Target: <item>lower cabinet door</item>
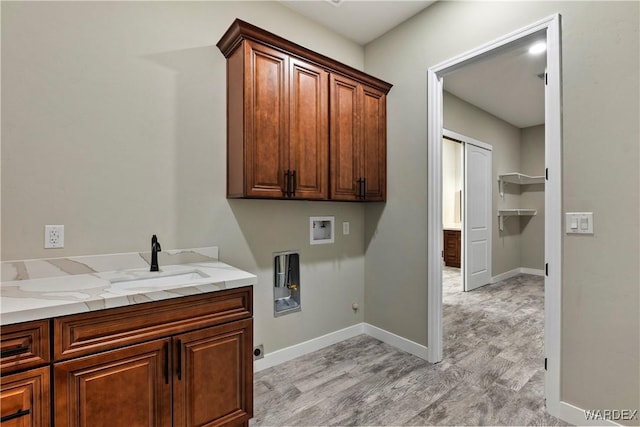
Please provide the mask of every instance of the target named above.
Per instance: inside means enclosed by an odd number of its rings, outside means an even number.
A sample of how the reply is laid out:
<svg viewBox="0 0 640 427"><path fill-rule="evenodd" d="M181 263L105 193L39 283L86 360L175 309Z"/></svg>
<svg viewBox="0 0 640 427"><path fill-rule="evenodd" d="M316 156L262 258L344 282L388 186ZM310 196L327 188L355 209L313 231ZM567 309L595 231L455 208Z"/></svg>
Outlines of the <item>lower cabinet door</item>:
<svg viewBox="0 0 640 427"><path fill-rule="evenodd" d="M56 427L96 427L171 426L171 404L170 344L172 340L168 338L54 364L55 401L54 406Z"/></svg>
<svg viewBox="0 0 640 427"><path fill-rule="evenodd" d="M253 354L252 318L174 336L177 360L174 378L174 426L189 427L196 426L237 425L248 422L253 414Z"/></svg>
<svg viewBox="0 0 640 427"><path fill-rule="evenodd" d="M0 424L4 427L50 427L50 406L49 367L43 367L2 377L0 391Z"/></svg>

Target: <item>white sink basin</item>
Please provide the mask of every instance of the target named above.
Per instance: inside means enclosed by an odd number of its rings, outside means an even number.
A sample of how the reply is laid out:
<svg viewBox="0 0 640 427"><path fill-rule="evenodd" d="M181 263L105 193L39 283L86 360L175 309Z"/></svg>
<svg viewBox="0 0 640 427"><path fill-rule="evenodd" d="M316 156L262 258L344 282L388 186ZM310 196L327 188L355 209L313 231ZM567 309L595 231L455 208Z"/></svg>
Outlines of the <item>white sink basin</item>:
<svg viewBox="0 0 640 427"><path fill-rule="evenodd" d="M162 288L174 285L186 285L209 277L208 275L198 270L192 270L192 271L169 273L155 273L160 275L149 276L145 277L137 277L119 278L110 280L112 288L124 290L127 289L137 289L141 288L146 289L153 289Z"/></svg>

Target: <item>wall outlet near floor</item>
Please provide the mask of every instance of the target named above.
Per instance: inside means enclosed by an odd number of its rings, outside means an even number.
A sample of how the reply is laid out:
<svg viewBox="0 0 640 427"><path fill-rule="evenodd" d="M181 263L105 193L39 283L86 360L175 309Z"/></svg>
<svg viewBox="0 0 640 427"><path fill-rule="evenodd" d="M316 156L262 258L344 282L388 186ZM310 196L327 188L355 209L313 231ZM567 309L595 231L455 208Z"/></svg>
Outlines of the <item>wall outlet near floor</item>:
<svg viewBox="0 0 640 427"><path fill-rule="evenodd" d="M45 225L44 244L44 249L55 248L64 248L64 225Z"/></svg>
<svg viewBox="0 0 640 427"><path fill-rule="evenodd" d="M255 346L253 352L253 359L254 361L260 359L262 359L264 356L264 349L262 344Z"/></svg>

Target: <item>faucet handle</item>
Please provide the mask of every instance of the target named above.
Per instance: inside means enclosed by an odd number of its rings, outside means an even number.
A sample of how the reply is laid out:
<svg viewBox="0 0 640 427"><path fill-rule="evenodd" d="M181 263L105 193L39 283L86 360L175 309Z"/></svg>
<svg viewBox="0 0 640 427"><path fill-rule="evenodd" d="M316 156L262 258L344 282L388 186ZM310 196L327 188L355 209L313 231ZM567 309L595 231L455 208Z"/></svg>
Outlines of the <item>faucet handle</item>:
<svg viewBox="0 0 640 427"><path fill-rule="evenodd" d="M157 251L161 251L161 247L156 235L152 235L151 243L153 248Z"/></svg>

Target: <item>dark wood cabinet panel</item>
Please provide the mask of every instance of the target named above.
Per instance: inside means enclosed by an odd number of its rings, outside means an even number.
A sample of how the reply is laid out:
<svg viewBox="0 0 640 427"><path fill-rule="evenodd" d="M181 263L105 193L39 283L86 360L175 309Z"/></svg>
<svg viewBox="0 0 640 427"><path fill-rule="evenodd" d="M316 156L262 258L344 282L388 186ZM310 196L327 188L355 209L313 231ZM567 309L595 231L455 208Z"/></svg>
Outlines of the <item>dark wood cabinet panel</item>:
<svg viewBox="0 0 640 427"><path fill-rule="evenodd" d="M332 74L330 88L331 105L330 136L330 144L331 160L330 165L331 187L330 198L334 200L369 201L386 201L386 93L350 79Z"/></svg>
<svg viewBox="0 0 640 427"><path fill-rule="evenodd" d="M8 373L44 365L50 361L49 320L34 321L11 325L3 326L0 347L0 360L1 366L0 370L2 374Z"/></svg>
<svg viewBox="0 0 640 427"><path fill-rule="evenodd" d="M295 58L290 58L290 96L289 163L289 169L294 173L292 185L295 192L294 197L305 199L327 199L328 171L327 163L328 149L328 73L323 69Z"/></svg>
<svg viewBox="0 0 640 427"><path fill-rule="evenodd" d="M55 404L55 423L57 427L108 427L116 425L149 426L171 426L172 401L171 396L171 379L169 375L169 339L163 339L55 364L54 369Z"/></svg>
<svg viewBox="0 0 640 427"><path fill-rule="evenodd" d="M362 160L361 173L364 180L364 201L386 201L386 95L382 92L373 88L362 86L362 125L361 152Z"/></svg>
<svg viewBox="0 0 640 427"><path fill-rule="evenodd" d="M227 94L228 198L287 198L314 200L384 201L386 197L386 96L392 85L240 20L235 20L217 45L227 59Z"/></svg>
<svg viewBox="0 0 640 427"><path fill-rule="evenodd" d="M452 267L460 268L461 264L461 230L443 230L443 241L444 257L445 265Z"/></svg>
<svg viewBox="0 0 640 427"><path fill-rule="evenodd" d="M50 388L49 381L50 375L49 366L43 367L5 376L1 378L0 395L0 422L3 427L47 427L51 425L50 402Z"/></svg>
<svg viewBox="0 0 640 427"><path fill-rule="evenodd" d="M245 156L246 196L279 198L283 196L283 174L288 162L287 144L288 140L288 85L287 81L288 67L288 56L279 51L257 43L247 42L245 46L245 70L231 70L241 76L246 73L245 80L244 103L245 135L242 141L233 141L245 145Z"/></svg>
<svg viewBox="0 0 640 427"><path fill-rule="evenodd" d="M359 152L359 123L358 112L359 108L358 83L345 77L332 74L330 80L331 113L330 122L331 129L330 136L330 153L331 187L330 198L334 200L356 200L358 196L358 181L360 177Z"/></svg>
<svg viewBox="0 0 640 427"><path fill-rule="evenodd" d="M252 399L253 390L252 319L240 321L175 336L176 350L179 354L178 378L174 383L174 427L185 427L206 425L235 424L246 422L253 416Z"/></svg>

